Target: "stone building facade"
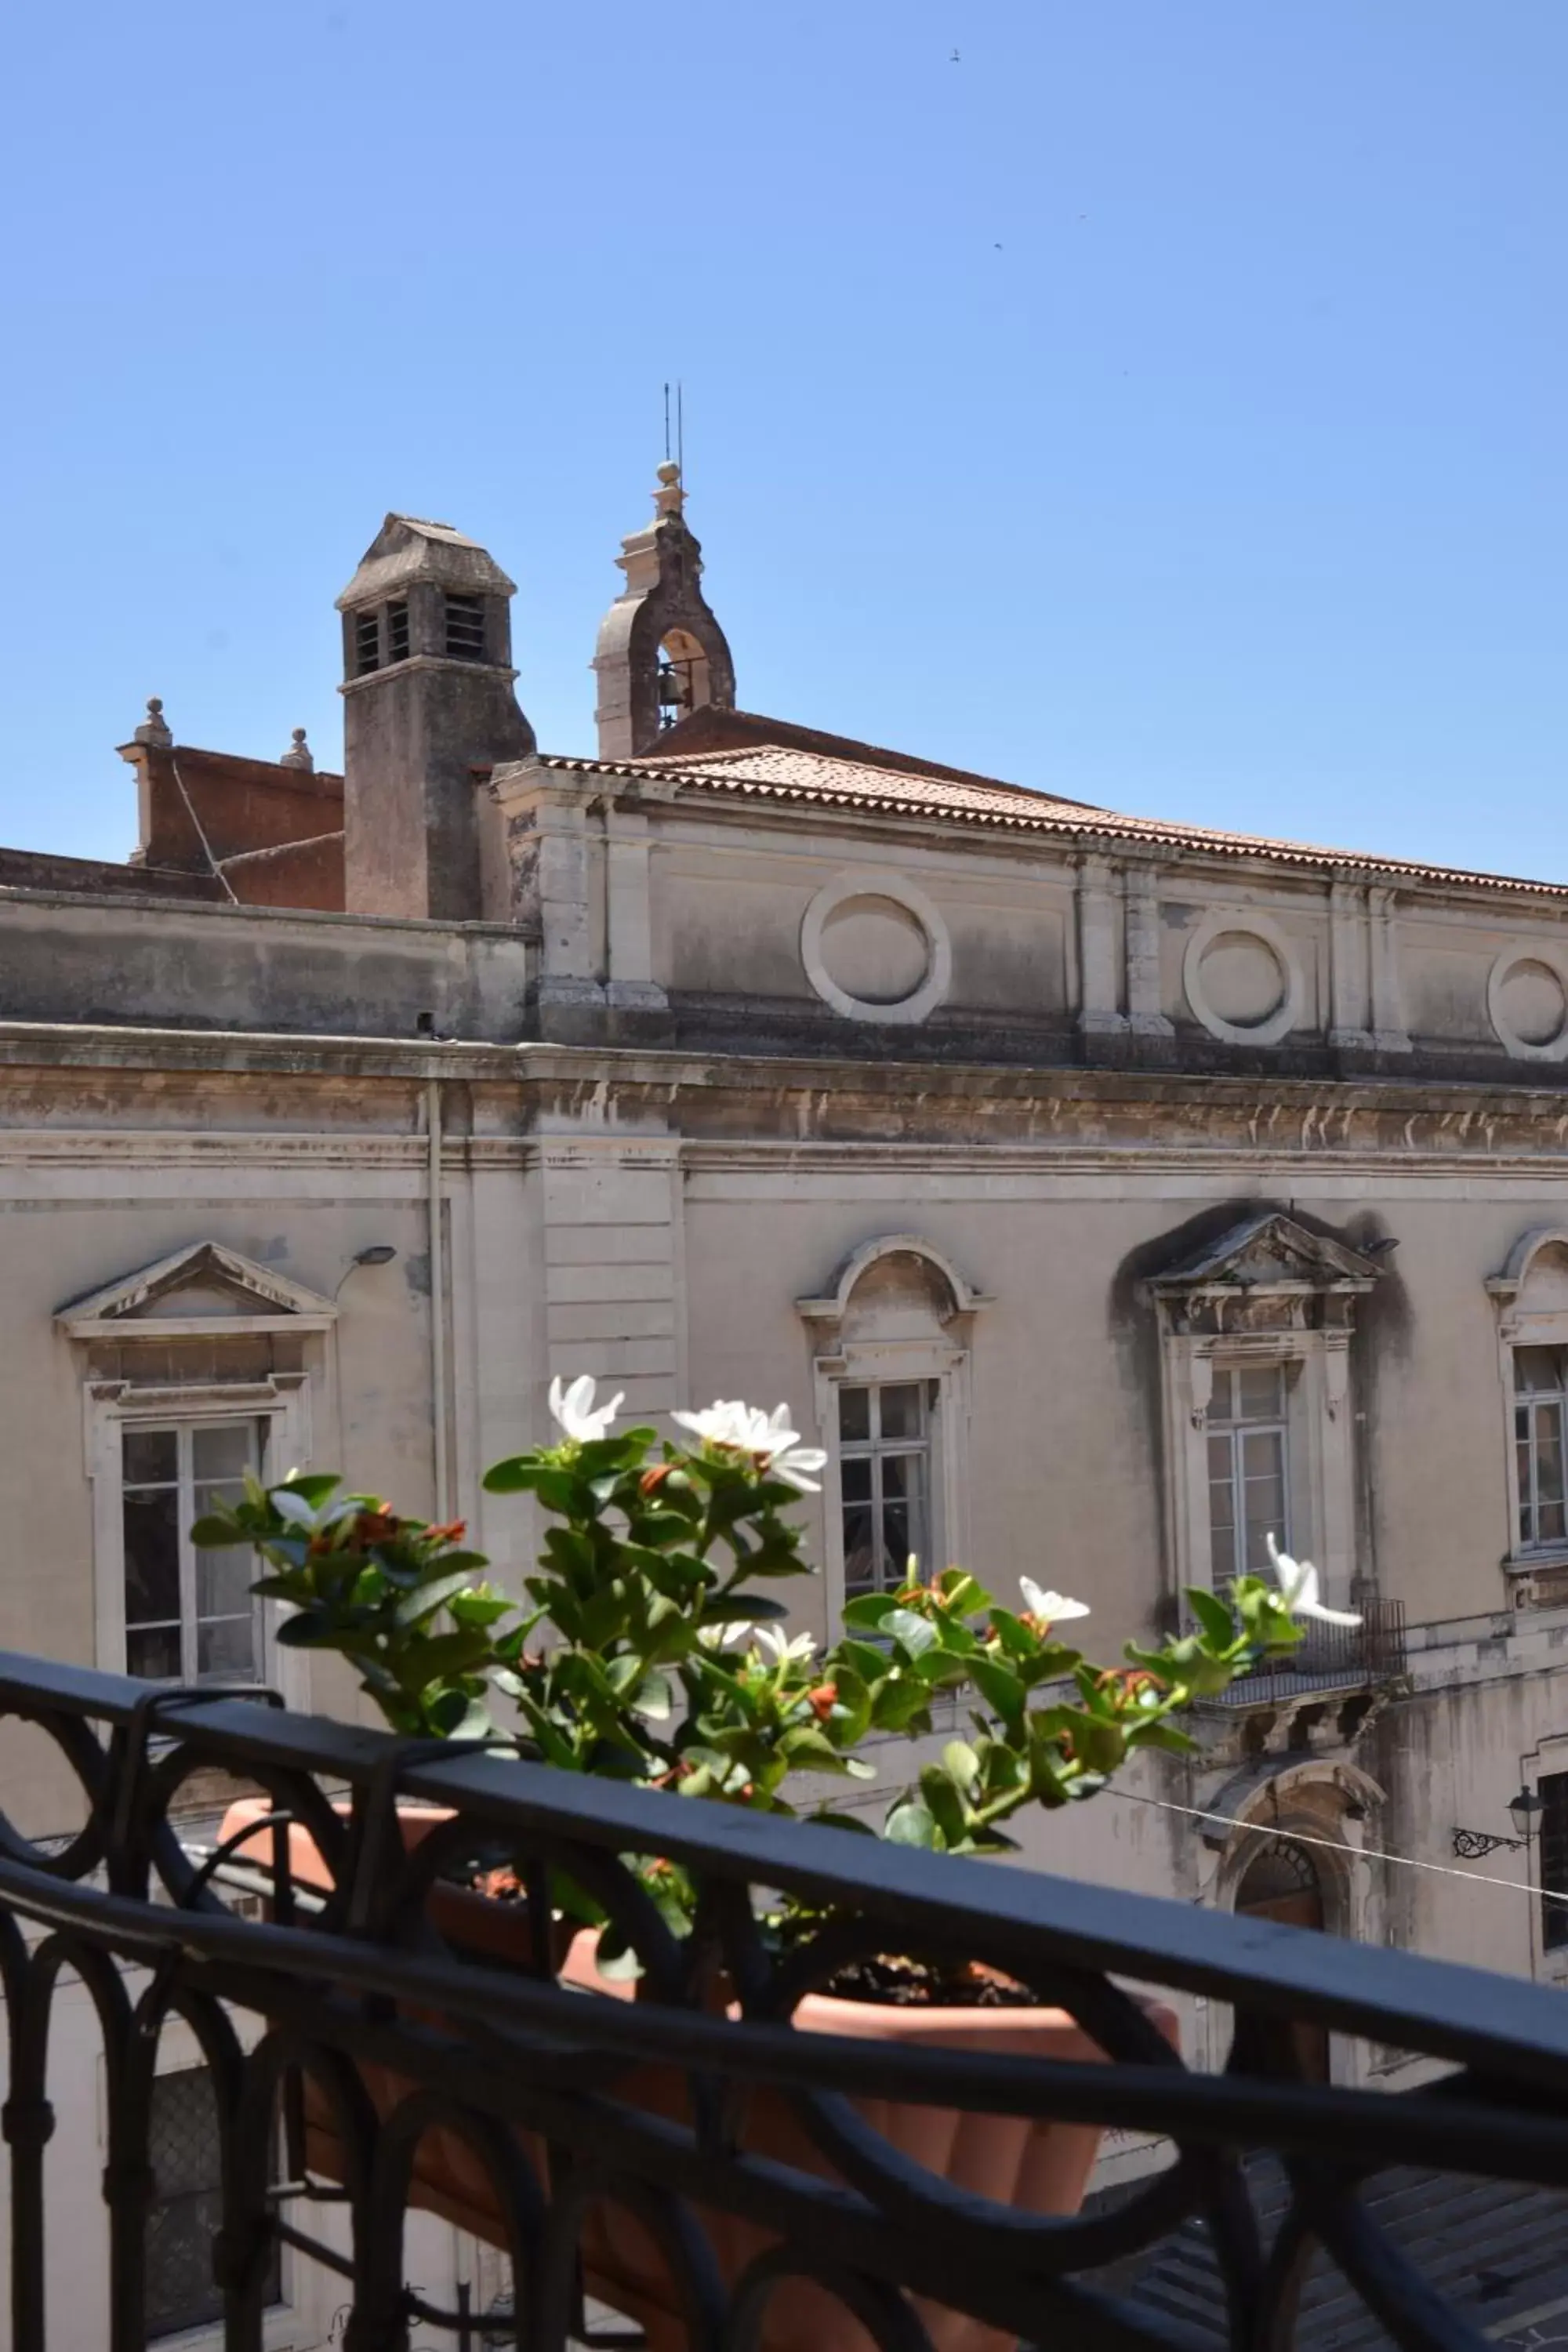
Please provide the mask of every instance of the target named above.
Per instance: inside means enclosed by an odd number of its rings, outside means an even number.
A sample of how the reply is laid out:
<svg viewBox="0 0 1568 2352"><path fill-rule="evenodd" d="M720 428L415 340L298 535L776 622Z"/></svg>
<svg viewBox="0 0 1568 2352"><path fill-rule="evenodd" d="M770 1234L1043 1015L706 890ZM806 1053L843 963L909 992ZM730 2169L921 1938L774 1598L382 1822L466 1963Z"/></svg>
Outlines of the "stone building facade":
<svg viewBox="0 0 1568 2352"><path fill-rule="evenodd" d="M535 1542L526 1504L480 1492L484 1465L544 1433L549 1377L591 1370L647 1416L719 1394L787 1401L830 1462L813 1517L815 1632L912 1549L1009 1591L1021 1570L1090 1600L1100 1652L1179 1612L1181 1589L1255 1563L1272 1528L1367 1625L1202 1718L1198 1756L1027 1831L1036 1864L1551 1978L1568 1977L1568 1920L1539 1891L1568 1880L1568 888L1134 818L745 712L671 469L598 641L599 757L541 754L517 697L505 573L448 526L390 516L344 594L345 773L317 772L301 738L277 764L178 746L157 705L124 752L138 774L141 845L127 867L0 852L0 1209L4 1210L5 1644L151 1673L258 1673L304 1704L354 1704L331 1668L310 1679L183 1538L204 1486L307 1459L440 1517L465 1515L506 1579ZM71 1797L29 1752L5 1748L6 1809L62 1827ZM1476 1856L1522 1784L1540 1803L1528 1850ZM1217 2050L1217 2021L1193 2016L1191 2047Z"/></svg>

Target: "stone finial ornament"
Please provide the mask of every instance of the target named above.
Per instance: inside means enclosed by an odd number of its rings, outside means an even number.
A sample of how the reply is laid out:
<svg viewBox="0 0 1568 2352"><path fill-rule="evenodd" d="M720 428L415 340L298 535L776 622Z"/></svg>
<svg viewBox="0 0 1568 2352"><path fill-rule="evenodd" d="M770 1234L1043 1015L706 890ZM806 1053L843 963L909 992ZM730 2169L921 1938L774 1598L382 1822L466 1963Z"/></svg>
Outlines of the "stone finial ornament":
<svg viewBox="0 0 1568 2352"><path fill-rule="evenodd" d="M148 716L134 730L133 741L158 748L173 748L173 734L163 717L163 704L161 697L149 698L146 708Z"/></svg>
<svg viewBox="0 0 1568 2352"><path fill-rule="evenodd" d="M289 749L281 755L278 764L307 772L313 772L314 767L313 756L307 743L307 730L300 726L292 730L292 738Z"/></svg>
<svg viewBox="0 0 1568 2352"><path fill-rule="evenodd" d="M654 494L655 509L659 518L682 515L686 493L682 485L680 466L675 461L667 459L657 469L659 487Z"/></svg>

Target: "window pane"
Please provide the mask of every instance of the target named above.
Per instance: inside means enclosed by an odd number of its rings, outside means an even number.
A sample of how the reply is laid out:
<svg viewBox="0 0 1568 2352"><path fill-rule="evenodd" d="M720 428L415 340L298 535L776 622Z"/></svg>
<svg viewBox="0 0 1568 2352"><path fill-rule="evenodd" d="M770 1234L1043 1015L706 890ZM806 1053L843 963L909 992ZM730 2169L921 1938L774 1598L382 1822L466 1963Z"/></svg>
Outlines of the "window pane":
<svg viewBox="0 0 1568 2352"><path fill-rule="evenodd" d="M1208 1471L1211 1486L1216 1486L1223 1484L1227 1489L1232 1473L1232 1449L1234 1442L1230 1435L1210 1433L1207 1444Z"/></svg>
<svg viewBox="0 0 1568 2352"><path fill-rule="evenodd" d="M1560 1895L1568 1888L1568 1773L1542 1776L1536 1788L1542 1805L1540 1832L1541 1876L1542 1890L1542 1927L1543 1946L1548 1950L1568 1945L1568 1902L1552 1900L1553 1891Z"/></svg>
<svg viewBox="0 0 1568 2352"><path fill-rule="evenodd" d="M903 1500L919 1490L923 1462L921 1455L888 1454L881 1458L883 1496L889 1500Z"/></svg>
<svg viewBox="0 0 1568 2352"><path fill-rule="evenodd" d="M869 1503L872 1496L872 1463L868 1456L847 1458L840 1466L841 1496L845 1503Z"/></svg>
<svg viewBox="0 0 1568 2352"><path fill-rule="evenodd" d="M177 1436L173 1429L152 1430L128 1427L122 1433L122 1478L127 1485L174 1482L177 1475Z"/></svg>
<svg viewBox="0 0 1568 2352"><path fill-rule="evenodd" d="M1272 1533L1282 1549L1287 1544L1286 1507L1283 1437L1279 1432L1250 1432L1243 1440L1243 1495L1246 1527L1245 1558L1247 1570L1253 1573L1268 1568L1267 1535Z"/></svg>
<svg viewBox="0 0 1568 2352"><path fill-rule="evenodd" d="M1239 1367L1237 1374L1239 1400L1237 1418L1251 1422L1283 1419L1283 1375L1281 1366Z"/></svg>
<svg viewBox="0 0 1568 2352"><path fill-rule="evenodd" d="M253 1430L247 1422L197 1425L193 1431L193 1475L197 1483L219 1479L237 1481L253 1461Z"/></svg>
<svg viewBox="0 0 1568 2352"><path fill-rule="evenodd" d="M883 1516L883 1540L881 1580L884 1589L895 1589L904 1585L908 1562L914 1546L911 1540L911 1515L908 1505L900 1502L886 1505Z"/></svg>
<svg viewBox="0 0 1568 2352"><path fill-rule="evenodd" d="M918 1438L922 1433L922 1391L918 1382L883 1386L879 1392L881 1439L885 1441Z"/></svg>
<svg viewBox="0 0 1568 2352"><path fill-rule="evenodd" d="M876 1557L873 1512L868 1507L846 1508L844 1515L844 1548L846 1589L848 1595L870 1590L874 1587Z"/></svg>
<svg viewBox="0 0 1568 2352"><path fill-rule="evenodd" d="M200 1623L197 1628L197 1675L200 1679L255 1680L257 1672L254 1618L248 1613L242 1617L224 1618Z"/></svg>
<svg viewBox="0 0 1568 2352"><path fill-rule="evenodd" d="M251 1612L250 1586L261 1569L254 1554L243 1546L231 1549L195 1551L195 1606L198 1618L247 1614Z"/></svg>
<svg viewBox="0 0 1568 2352"><path fill-rule="evenodd" d="M845 1386L838 1389L839 1430L842 1443L868 1442L870 1435L870 1393L868 1388Z"/></svg>
<svg viewBox="0 0 1568 2352"><path fill-rule="evenodd" d="M180 1612L177 1490L169 1487L127 1492L123 1498L125 1574L125 1612L128 1625L178 1618Z"/></svg>
<svg viewBox="0 0 1568 2352"><path fill-rule="evenodd" d="M1217 1586L1223 1584L1239 1572L1234 1529L1228 1526L1222 1527L1211 1524L1211 1580Z"/></svg>
<svg viewBox="0 0 1568 2352"><path fill-rule="evenodd" d="M1564 1383L1564 1351L1549 1348L1520 1348L1514 1353L1516 1390L1521 1393L1547 1393L1563 1391Z"/></svg>
<svg viewBox="0 0 1568 2352"><path fill-rule="evenodd" d="M1234 1418L1233 1374L1227 1367L1215 1367L1212 1372L1212 1390L1208 1416L1211 1423L1226 1423Z"/></svg>
<svg viewBox="0 0 1568 2352"><path fill-rule="evenodd" d="M179 1680L182 1670L178 1625L153 1628L128 1628L126 1638L126 1670L131 1675L159 1680Z"/></svg>
<svg viewBox="0 0 1568 2352"><path fill-rule="evenodd" d="M223 2298L214 2281L213 2248L222 2222L220 2153L216 2101L207 2071L198 2066L160 2075L153 2082L149 2120L148 2153L154 2181L146 2219L144 2333L149 2342L216 2322L223 2317ZM267 2305L278 2303L281 2290L279 2256L275 2243L264 2294ZM278 2179L276 2148L269 2160L268 2178Z"/></svg>

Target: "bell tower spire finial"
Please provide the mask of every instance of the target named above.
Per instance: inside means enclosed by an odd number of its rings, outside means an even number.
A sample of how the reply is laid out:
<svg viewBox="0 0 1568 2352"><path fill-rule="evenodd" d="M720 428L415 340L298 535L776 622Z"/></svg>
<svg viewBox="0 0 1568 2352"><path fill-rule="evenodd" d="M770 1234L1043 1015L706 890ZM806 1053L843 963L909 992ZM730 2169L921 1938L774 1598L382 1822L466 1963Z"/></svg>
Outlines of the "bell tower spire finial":
<svg viewBox="0 0 1568 2352"><path fill-rule="evenodd" d="M701 548L684 518L685 491L679 460L667 457L658 468L654 522L625 539L616 562L626 574L626 587L601 625L594 665L599 682L597 719L599 757L609 761L657 752L660 735L699 708L735 708L734 666L725 636L701 592Z"/></svg>

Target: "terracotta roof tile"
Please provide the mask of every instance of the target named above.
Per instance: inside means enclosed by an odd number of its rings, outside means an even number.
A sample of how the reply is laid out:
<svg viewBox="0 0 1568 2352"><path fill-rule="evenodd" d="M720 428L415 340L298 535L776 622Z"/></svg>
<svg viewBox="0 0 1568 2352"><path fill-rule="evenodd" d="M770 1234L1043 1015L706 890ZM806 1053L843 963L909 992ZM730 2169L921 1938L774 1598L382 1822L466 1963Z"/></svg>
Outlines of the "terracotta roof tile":
<svg viewBox="0 0 1568 2352"><path fill-rule="evenodd" d="M890 769L777 743L697 754L677 764L648 756L624 764L542 755L542 765L562 771L652 777L693 791L781 803L916 814L1001 831L1042 834L1094 845L1131 844L1236 858L1258 858L1323 874L1375 874L1568 899L1568 885L1452 868L1422 862L1118 814L1012 784Z"/></svg>

